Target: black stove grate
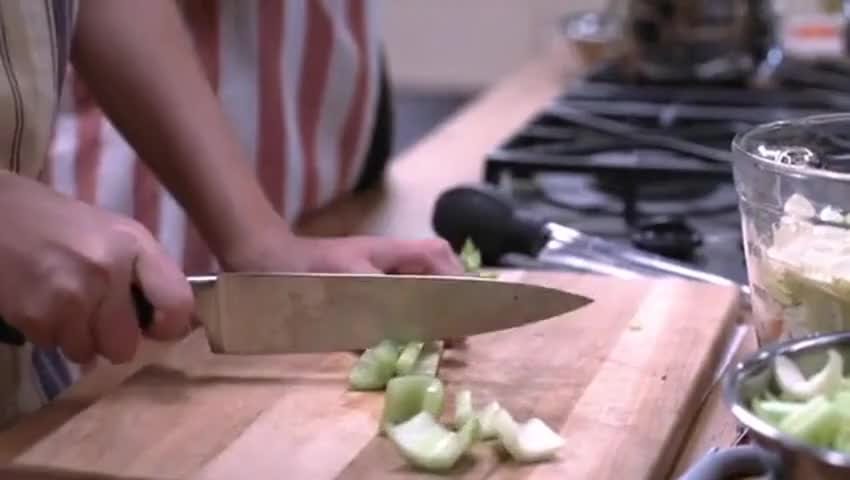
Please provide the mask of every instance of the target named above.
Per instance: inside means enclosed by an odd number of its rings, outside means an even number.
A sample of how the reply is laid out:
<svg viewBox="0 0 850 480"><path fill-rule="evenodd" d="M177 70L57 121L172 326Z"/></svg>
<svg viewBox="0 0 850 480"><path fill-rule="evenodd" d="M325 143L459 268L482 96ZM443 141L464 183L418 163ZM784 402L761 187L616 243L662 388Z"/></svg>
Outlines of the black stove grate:
<svg viewBox="0 0 850 480"><path fill-rule="evenodd" d="M601 66L547 105L544 109L485 158L484 181L510 189L521 206L591 234L629 243L652 252L682 258L709 271L745 282L746 276L740 242L740 227L731 169L731 144L734 137L758 124L824 113L850 112L850 62L806 62L787 59L775 70L772 85L757 87L734 83L705 85L661 84L628 79L616 63ZM689 249L676 244L676 240L690 244ZM661 238L674 239L666 244L656 241Z"/></svg>

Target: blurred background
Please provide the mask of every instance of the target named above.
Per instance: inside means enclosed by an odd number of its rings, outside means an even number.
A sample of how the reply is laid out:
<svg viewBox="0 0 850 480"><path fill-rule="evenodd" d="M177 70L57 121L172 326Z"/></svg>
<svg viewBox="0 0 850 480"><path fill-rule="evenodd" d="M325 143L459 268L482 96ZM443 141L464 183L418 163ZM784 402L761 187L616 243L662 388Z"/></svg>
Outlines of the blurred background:
<svg viewBox="0 0 850 480"><path fill-rule="evenodd" d="M395 144L395 152L407 147L483 89L502 78L562 38L560 26L566 16L586 11L603 11L617 6L617 0L535 0L529 1L507 0L383 0L382 5L382 25L396 96L397 128ZM791 26L806 23L831 21L822 14L840 10L841 0L774 0Z"/></svg>

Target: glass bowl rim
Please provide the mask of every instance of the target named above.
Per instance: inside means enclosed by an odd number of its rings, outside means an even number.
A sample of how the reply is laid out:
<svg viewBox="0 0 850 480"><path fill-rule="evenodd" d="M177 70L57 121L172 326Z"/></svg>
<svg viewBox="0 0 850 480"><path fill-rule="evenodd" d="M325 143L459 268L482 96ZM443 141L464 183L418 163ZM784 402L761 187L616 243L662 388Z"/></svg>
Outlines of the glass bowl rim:
<svg viewBox="0 0 850 480"><path fill-rule="evenodd" d="M850 112L845 113L834 113L811 115L789 120L782 120L760 124L744 132L736 134L732 142L732 150L736 155L735 163L746 161L757 164L759 168L776 173L799 178L803 177L816 178L850 183L850 173L837 172L828 170L814 169L779 163L746 149L744 145L753 137L768 131L783 128L804 126L808 125L813 126L820 124L846 122L850 132Z"/></svg>

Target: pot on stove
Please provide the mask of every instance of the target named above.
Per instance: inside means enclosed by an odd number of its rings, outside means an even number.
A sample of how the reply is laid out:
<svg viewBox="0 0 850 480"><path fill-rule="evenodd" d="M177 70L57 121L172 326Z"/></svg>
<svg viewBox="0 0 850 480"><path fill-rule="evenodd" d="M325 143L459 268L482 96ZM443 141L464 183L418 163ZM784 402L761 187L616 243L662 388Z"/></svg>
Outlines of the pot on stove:
<svg viewBox="0 0 850 480"><path fill-rule="evenodd" d="M630 70L635 76L658 82L717 81L738 81L753 76L777 43L777 20L772 0L631 0L627 8L624 32L626 43L626 60Z"/></svg>

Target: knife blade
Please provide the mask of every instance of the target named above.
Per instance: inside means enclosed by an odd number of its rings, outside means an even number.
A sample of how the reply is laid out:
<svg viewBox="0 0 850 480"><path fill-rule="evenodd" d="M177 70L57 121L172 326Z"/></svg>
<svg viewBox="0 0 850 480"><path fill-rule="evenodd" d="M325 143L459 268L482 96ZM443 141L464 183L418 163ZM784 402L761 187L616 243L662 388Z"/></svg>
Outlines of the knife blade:
<svg viewBox="0 0 850 480"><path fill-rule="evenodd" d="M345 351L371 347L385 339L425 341L469 336L516 327L568 313L587 305L593 301L584 296L557 289L524 283L475 277L396 275L251 273L227 273L214 276L188 277L195 296L195 312L205 331L210 348L214 353L246 355ZM140 324L144 327L150 323L153 310L143 297L135 296Z"/></svg>
<svg viewBox="0 0 850 480"><path fill-rule="evenodd" d="M468 336L516 327L570 312L591 303L589 298L560 290L530 284L472 277L397 275L314 274L237 274L222 275L196 283L196 311L204 326L213 353L242 354L298 353L341 351L371 347L385 339L425 341Z"/></svg>

